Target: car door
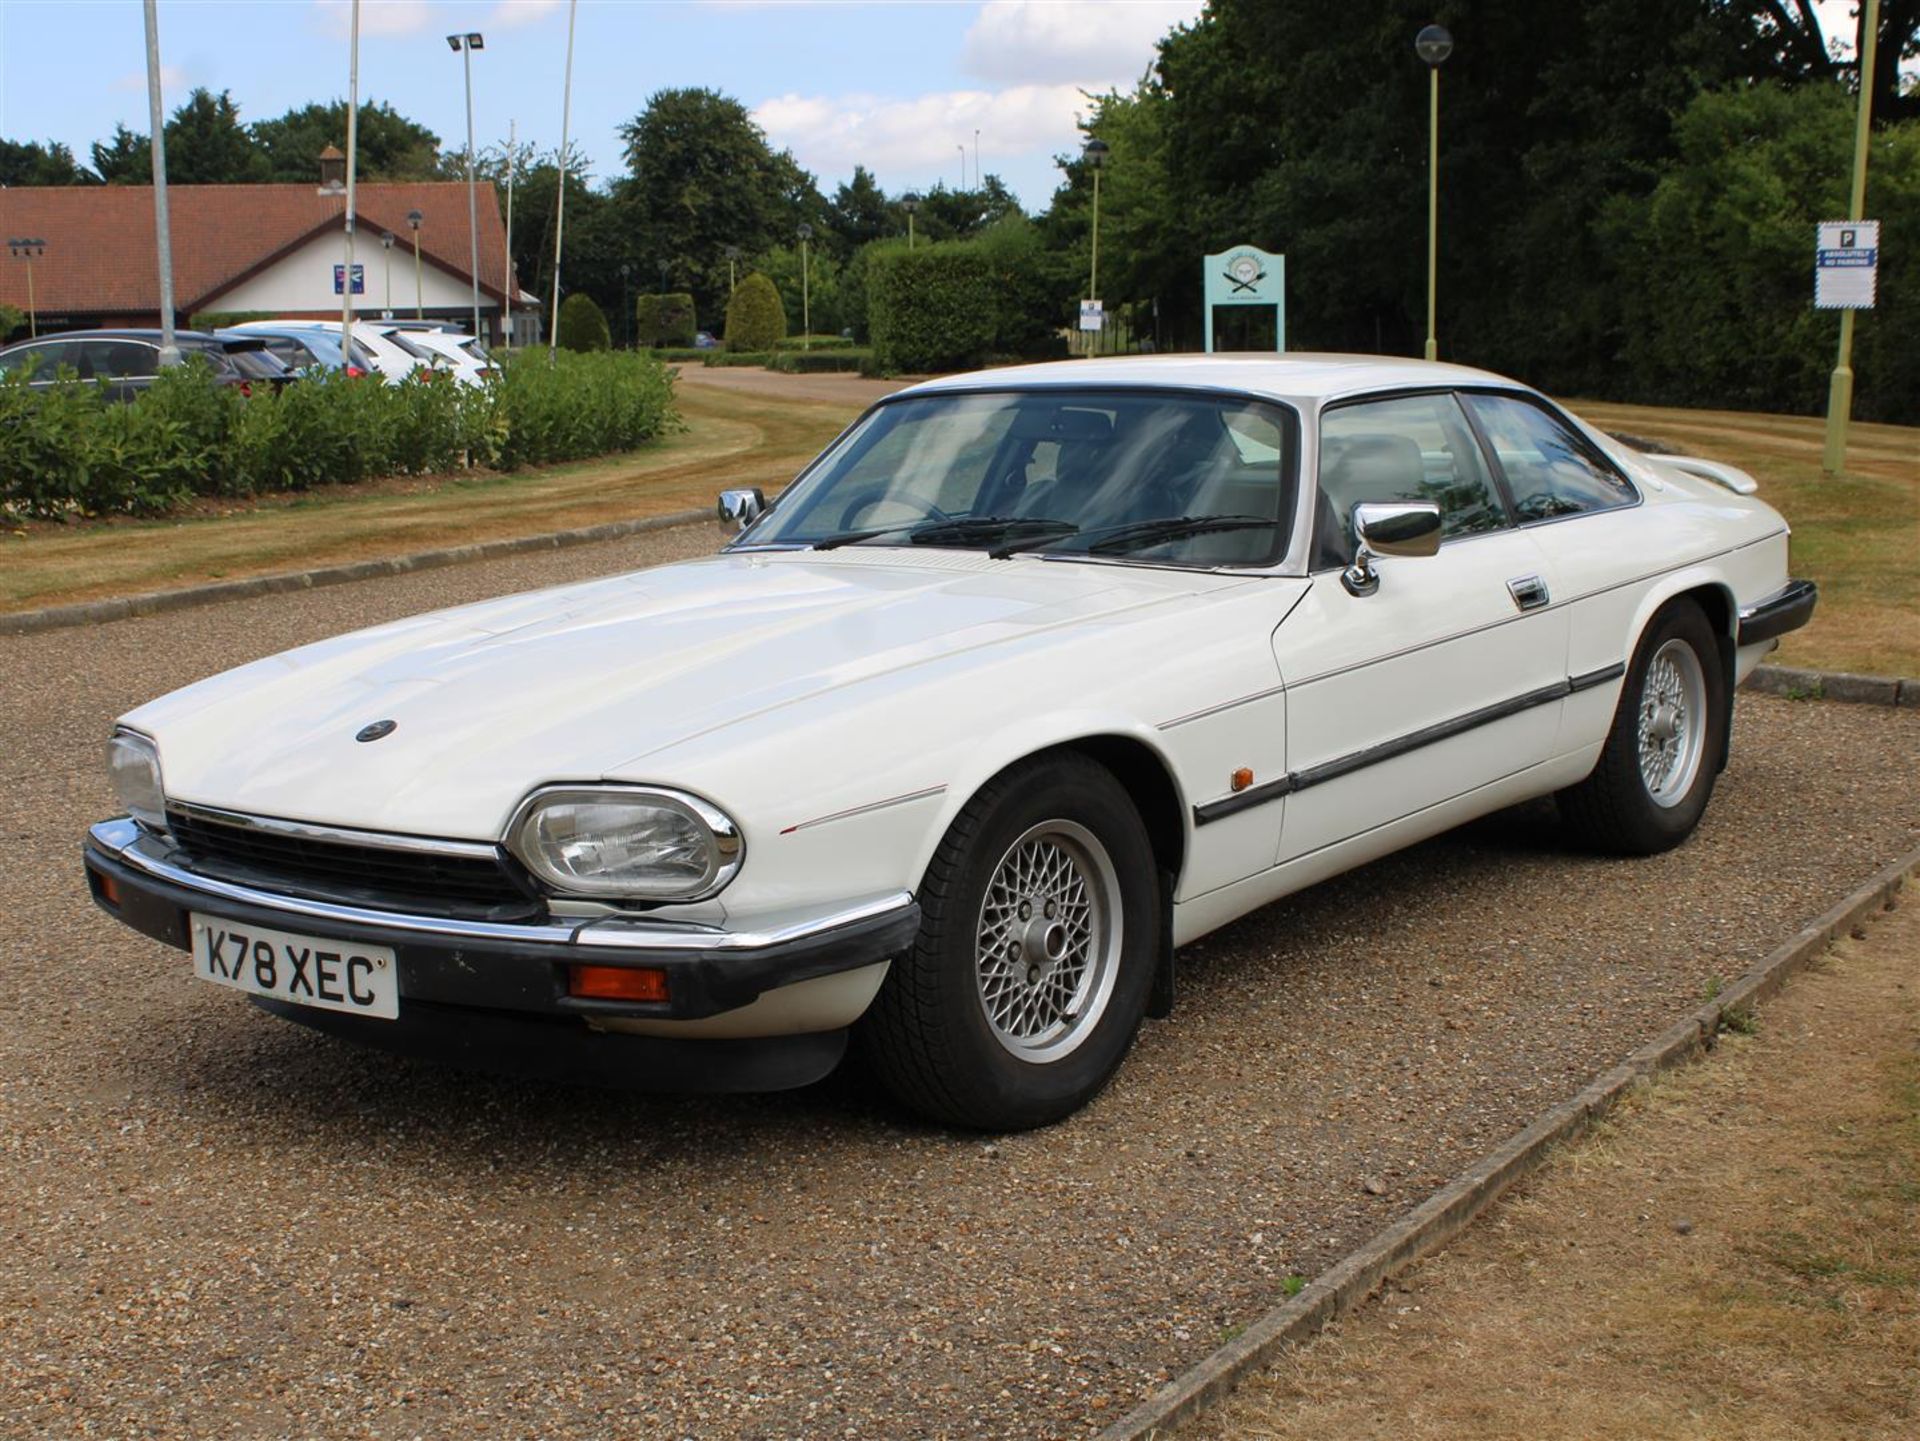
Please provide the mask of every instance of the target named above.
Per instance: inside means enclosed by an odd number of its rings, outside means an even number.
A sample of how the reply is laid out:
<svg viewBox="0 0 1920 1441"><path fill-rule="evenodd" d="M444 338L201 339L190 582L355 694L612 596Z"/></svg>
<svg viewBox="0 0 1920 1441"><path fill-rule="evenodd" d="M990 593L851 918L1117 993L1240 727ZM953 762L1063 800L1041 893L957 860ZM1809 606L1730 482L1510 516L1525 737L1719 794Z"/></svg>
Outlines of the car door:
<svg viewBox="0 0 1920 1441"><path fill-rule="evenodd" d="M1539 397L1518 393L1472 392L1463 397L1510 496L1517 521L1545 556L1561 584L1555 599L1568 608L1569 674L1575 689L1563 718L1561 750L1600 744L1610 727L1633 637L1633 622L1647 589L1677 557L1653 544L1635 487L1578 428ZM1681 535L1682 552L1711 548L1711 540Z"/></svg>
<svg viewBox="0 0 1920 1441"><path fill-rule="evenodd" d="M1511 776L1551 757L1567 678L1567 614L1549 603L1555 579L1550 563L1525 530L1516 527L1479 441L1453 392L1433 391L1366 398L1327 407L1320 416L1313 587L1272 638L1287 697L1289 794L1278 860L1296 859ZM1356 504L1394 500L1431 500L1441 507L1444 539L1433 557L1377 558L1378 588L1367 594L1351 594L1341 577L1355 550L1351 516Z"/></svg>
<svg viewBox="0 0 1920 1441"><path fill-rule="evenodd" d="M93 376L114 401L129 402L151 385L158 371L159 350L156 345L141 341L115 338L90 341L86 348Z"/></svg>

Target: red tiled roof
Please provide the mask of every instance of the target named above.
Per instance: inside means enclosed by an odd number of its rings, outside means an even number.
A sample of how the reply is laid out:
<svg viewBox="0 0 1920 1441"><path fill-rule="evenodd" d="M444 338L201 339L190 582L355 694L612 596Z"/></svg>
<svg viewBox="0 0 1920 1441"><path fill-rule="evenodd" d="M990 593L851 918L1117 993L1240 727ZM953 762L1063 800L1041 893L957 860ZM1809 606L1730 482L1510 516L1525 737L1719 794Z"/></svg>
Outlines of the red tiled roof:
<svg viewBox="0 0 1920 1441"><path fill-rule="evenodd" d="M117 314L158 312L158 284L152 187L114 186L0 188L0 241L16 237L44 239L47 252L33 261L34 298L40 311ZM176 185L168 187L176 308L184 313L203 308L238 281L320 233L343 227L344 195L322 194L314 184ZM381 230L393 230L403 247L412 247L407 212L422 211L421 255L462 280L468 279L469 240L466 182L366 182L356 185L356 259L377 255ZM488 185L477 208L480 288L497 302L505 291L505 235L499 208ZM0 248L0 303L27 307L26 265Z"/></svg>

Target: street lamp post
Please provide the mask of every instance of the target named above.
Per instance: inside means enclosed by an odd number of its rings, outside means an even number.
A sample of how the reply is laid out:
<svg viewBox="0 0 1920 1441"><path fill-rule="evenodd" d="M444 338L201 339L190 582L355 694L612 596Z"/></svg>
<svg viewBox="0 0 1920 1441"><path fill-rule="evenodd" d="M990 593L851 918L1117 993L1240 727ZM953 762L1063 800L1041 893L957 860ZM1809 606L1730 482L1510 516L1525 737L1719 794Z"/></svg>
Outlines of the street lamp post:
<svg viewBox="0 0 1920 1441"><path fill-rule="evenodd" d="M1092 191L1089 300L1099 300L1097 280L1100 181L1101 172L1110 154L1110 145L1096 137L1090 137L1083 146L1083 158L1092 174Z"/></svg>
<svg viewBox="0 0 1920 1441"><path fill-rule="evenodd" d="M983 183L980 159L980 128L974 128L974 162L975 190L981 189Z"/></svg>
<svg viewBox="0 0 1920 1441"><path fill-rule="evenodd" d="M347 104L347 142L345 162L344 245L345 252L341 283L341 340L343 356L352 356L354 250L356 221L355 198L357 167L358 54L359 43L360 0L352 0L350 15L350 55L349 94Z"/></svg>
<svg viewBox="0 0 1920 1441"><path fill-rule="evenodd" d="M622 284L622 309L624 317L622 331L625 342L625 348L631 349L636 339L634 317L630 297L630 282L633 269L631 263L622 263L619 268Z"/></svg>
<svg viewBox="0 0 1920 1441"><path fill-rule="evenodd" d="M162 333L158 359L160 369L179 365L180 355L176 341L170 225L166 169L156 0L146 0L144 10L150 126L161 328Z"/></svg>
<svg viewBox="0 0 1920 1441"><path fill-rule="evenodd" d="M517 121L510 118L509 138L507 148L506 202L505 208L506 294L503 320L502 341L504 348L511 349L513 341L514 319L519 293L512 241L513 196L517 155L516 137Z"/></svg>
<svg viewBox="0 0 1920 1441"><path fill-rule="evenodd" d="M1414 44L1419 58L1429 67L1430 81L1429 220L1427 309L1427 330L1424 353L1426 361L1437 361L1436 314L1437 267L1439 68L1452 53L1453 40L1449 32L1437 23L1424 27L1416 36Z"/></svg>
<svg viewBox="0 0 1920 1441"><path fill-rule="evenodd" d="M1861 21L1859 55L1859 97L1848 218L1857 221L1863 218L1871 113L1872 80L1876 58L1880 0L1868 0ZM1854 377L1850 361L1856 314L1852 308L1842 309L1837 363L1830 380L1829 404L1823 449L1823 472L1836 475L1844 468Z"/></svg>
<svg viewBox="0 0 1920 1441"><path fill-rule="evenodd" d="M26 265L28 309L30 328L30 338L37 339L37 309L35 297L33 273L33 262L36 257L44 255L46 244L44 238L11 238L6 242L13 257L23 259Z"/></svg>
<svg viewBox="0 0 1920 1441"><path fill-rule="evenodd" d="M416 208L409 211L407 218L413 237L413 246L416 276L416 319L424 319L423 298L423 284L420 241L420 232L423 219L423 213Z"/></svg>
<svg viewBox="0 0 1920 1441"><path fill-rule="evenodd" d="M385 257L385 304L383 310L383 319L393 319L392 298L391 252L396 240L394 233L389 230L382 230L380 241Z"/></svg>
<svg viewBox="0 0 1920 1441"><path fill-rule="evenodd" d="M921 198L916 192L908 192L901 198L901 204L908 217L909 249L915 248L915 216L921 205Z"/></svg>
<svg viewBox="0 0 1920 1441"><path fill-rule="evenodd" d="M967 188L966 183L966 148L964 143L957 143L956 147L960 156L960 180L959 189L963 191Z"/></svg>
<svg viewBox="0 0 1920 1441"><path fill-rule="evenodd" d="M552 328L549 335L549 365L557 359L558 332L558 314L560 302L562 249L563 243L565 181L567 168L570 121L571 78L578 0L569 0L567 44L563 83L563 106L561 138L557 158L557 187L555 213L554 269L552 299Z"/></svg>
<svg viewBox="0 0 1920 1441"><path fill-rule="evenodd" d="M810 307L808 245L813 233L812 226L803 222L798 228L797 232L801 248L803 291L803 324L802 345L803 351L810 349Z"/></svg>
<svg viewBox="0 0 1920 1441"><path fill-rule="evenodd" d="M730 298L736 287L736 265L742 254L741 248L736 245L729 245L725 247L724 254L729 266L729 290Z"/></svg>
<svg viewBox="0 0 1920 1441"><path fill-rule="evenodd" d="M477 32L446 36L450 48L462 55L465 76L467 130L466 167L469 196L470 242L470 274L473 334L478 340L483 334L481 328L477 244L477 196L475 178L473 102L471 67L471 53L484 48L484 36Z"/></svg>

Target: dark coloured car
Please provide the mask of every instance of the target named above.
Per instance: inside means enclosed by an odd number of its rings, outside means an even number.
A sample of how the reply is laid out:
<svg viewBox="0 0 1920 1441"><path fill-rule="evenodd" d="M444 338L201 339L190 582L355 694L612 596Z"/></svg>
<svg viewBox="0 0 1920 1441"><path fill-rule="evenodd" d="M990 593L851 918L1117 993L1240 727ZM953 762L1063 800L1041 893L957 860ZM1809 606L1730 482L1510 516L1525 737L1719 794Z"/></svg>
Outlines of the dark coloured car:
<svg viewBox="0 0 1920 1441"><path fill-rule="evenodd" d="M67 332L22 342L0 349L0 374L24 374L28 384L37 388L55 384L64 370L74 378L99 384L113 400L128 401L151 385L159 370L161 331L128 329ZM200 332L178 331L174 338L182 359L203 358L221 384L251 389L257 378L242 369L221 340Z"/></svg>

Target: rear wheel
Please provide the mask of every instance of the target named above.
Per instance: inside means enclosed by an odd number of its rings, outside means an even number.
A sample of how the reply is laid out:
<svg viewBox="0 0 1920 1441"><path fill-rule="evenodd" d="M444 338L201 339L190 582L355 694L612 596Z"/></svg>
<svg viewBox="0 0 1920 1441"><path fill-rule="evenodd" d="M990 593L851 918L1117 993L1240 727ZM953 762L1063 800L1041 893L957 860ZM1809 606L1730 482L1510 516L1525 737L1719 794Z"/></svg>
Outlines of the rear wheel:
<svg viewBox="0 0 1920 1441"><path fill-rule="evenodd" d="M862 1027L863 1040L882 1079L903 1103L934 1119L982 1129L1013 1130L1043 1125L1072 1113L1099 1091L1125 1056L1144 1012L1159 931L1160 890L1148 835L1130 798L1111 773L1087 758L1069 753L1037 758L1007 771L981 790L955 820L929 867L921 889L922 930L911 952L895 962Z"/></svg>
<svg viewBox="0 0 1920 1441"><path fill-rule="evenodd" d="M1588 845L1622 854L1650 854L1671 848L1690 836L1705 810L1715 782L1727 721L1728 683L1713 630L1696 603L1680 599L1659 613L1644 633L1627 672L1614 720L1597 766L1587 779L1558 795L1560 809L1571 830Z"/></svg>

